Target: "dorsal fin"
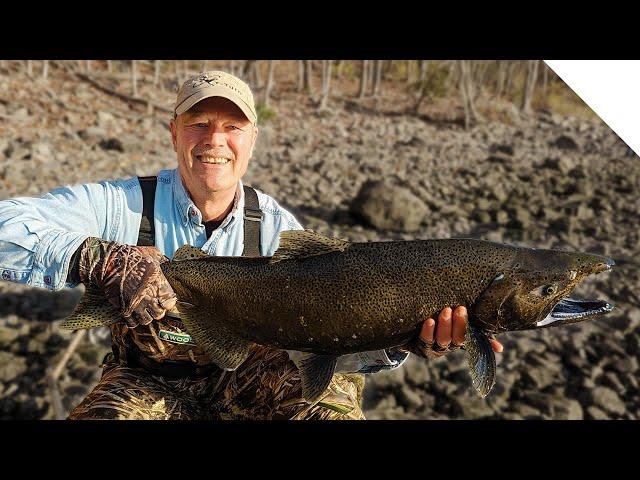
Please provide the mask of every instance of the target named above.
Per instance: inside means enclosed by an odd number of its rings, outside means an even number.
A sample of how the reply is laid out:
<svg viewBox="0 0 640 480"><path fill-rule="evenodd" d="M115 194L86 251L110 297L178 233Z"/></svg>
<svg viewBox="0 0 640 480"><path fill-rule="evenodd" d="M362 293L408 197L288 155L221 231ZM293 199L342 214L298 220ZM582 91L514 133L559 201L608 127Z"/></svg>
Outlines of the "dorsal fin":
<svg viewBox="0 0 640 480"><path fill-rule="evenodd" d="M192 260L207 257L211 256L204 252L199 248L188 245L184 245L177 250L173 256L172 261L179 261Z"/></svg>
<svg viewBox="0 0 640 480"><path fill-rule="evenodd" d="M280 233L280 241L278 250L276 251L270 261L272 263L284 260L305 258L335 252L344 252L349 246L351 242L341 239L328 237L309 230L299 231L285 231Z"/></svg>

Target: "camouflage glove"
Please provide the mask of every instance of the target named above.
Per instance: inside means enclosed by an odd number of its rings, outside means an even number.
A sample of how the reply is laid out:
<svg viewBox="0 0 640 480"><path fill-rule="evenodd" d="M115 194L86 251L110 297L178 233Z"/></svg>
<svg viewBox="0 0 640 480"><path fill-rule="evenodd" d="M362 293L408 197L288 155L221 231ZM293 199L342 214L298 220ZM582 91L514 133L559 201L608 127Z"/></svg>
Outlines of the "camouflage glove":
<svg viewBox="0 0 640 480"><path fill-rule="evenodd" d="M104 241L100 239L91 237L84 241L74 256L73 267L78 279L87 286L91 284L96 286L103 292L110 303L120 309L129 327L135 327L140 324L147 325L155 319L161 319L166 312L174 307L177 297L161 270L160 265L169 260L154 247L139 247Z"/></svg>

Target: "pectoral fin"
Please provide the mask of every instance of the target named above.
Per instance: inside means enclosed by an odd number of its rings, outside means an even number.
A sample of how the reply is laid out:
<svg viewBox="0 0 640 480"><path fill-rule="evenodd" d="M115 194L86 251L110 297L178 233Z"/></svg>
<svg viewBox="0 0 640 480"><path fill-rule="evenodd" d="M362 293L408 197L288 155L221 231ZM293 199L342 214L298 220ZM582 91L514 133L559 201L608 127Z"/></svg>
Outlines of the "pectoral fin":
<svg viewBox="0 0 640 480"><path fill-rule="evenodd" d="M60 324L60 329L70 330L87 329L110 325L120 320L124 320L119 310L111 304L97 288L90 286L86 288L85 293L73 313Z"/></svg>
<svg viewBox="0 0 640 480"><path fill-rule="evenodd" d="M331 381L336 368L338 356L332 355L323 355L309 354L304 356L296 362L300 373L302 388L302 394L305 400L312 403L316 401L328 387Z"/></svg>
<svg viewBox="0 0 640 480"><path fill-rule="evenodd" d="M466 333L465 346L473 385L480 397L484 398L491 390L495 383L496 362L494 353L489 338L482 330L469 326Z"/></svg>
<svg viewBox="0 0 640 480"><path fill-rule="evenodd" d="M217 318L215 314L200 306L178 301L177 306L182 321L197 345L203 349L220 368L227 370L235 370L246 360L250 352L251 342L245 340L230 330L222 319Z"/></svg>

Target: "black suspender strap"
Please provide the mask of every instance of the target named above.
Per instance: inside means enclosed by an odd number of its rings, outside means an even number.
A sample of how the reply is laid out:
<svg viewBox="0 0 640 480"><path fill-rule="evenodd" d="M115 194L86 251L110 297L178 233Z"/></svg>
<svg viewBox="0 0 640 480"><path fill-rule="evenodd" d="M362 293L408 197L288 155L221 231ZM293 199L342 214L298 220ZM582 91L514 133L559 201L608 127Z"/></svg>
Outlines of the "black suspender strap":
<svg viewBox="0 0 640 480"><path fill-rule="evenodd" d="M143 202L142 216L137 243L138 246L154 246L155 244L154 206L155 202L155 195L157 183L157 176L149 176L147 177L137 177L142 188Z"/></svg>
<svg viewBox="0 0 640 480"><path fill-rule="evenodd" d="M255 257L260 256L260 227L263 214L259 207L259 203L257 194L253 188L244 185L245 202L244 213L244 250L242 256L249 257Z"/></svg>
<svg viewBox="0 0 640 480"><path fill-rule="evenodd" d="M260 256L260 227L263 214L259 207L259 203L257 194L253 188L244 185L245 202L244 215L244 247L243 256L253 257ZM143 201L142 217L139 232L137 246L155 246L155 240L154 209L157 180L156 175L147 177L138 177L142 189Z"/></svg>

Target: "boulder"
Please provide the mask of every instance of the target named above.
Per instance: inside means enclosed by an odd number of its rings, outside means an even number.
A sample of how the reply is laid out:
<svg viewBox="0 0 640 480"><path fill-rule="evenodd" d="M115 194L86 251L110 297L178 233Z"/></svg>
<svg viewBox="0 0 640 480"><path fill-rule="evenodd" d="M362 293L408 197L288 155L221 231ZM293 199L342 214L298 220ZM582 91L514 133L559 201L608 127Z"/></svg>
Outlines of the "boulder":
<svg viewBox="0 0 640 480"><path fill-rule="evenodd" d="M367 181L361 188L356 197L351 203L350 212L355 218L360 219L376 229L406 232L413 232L418 230L425 218L429 214L429 210L422 200L416 196L408 189L388 182L372 181Z"/></svg>

